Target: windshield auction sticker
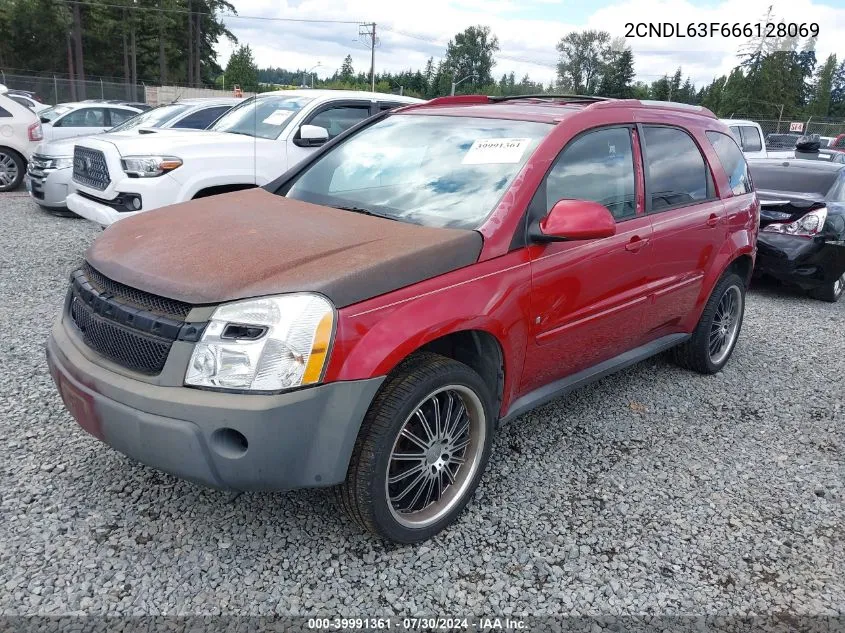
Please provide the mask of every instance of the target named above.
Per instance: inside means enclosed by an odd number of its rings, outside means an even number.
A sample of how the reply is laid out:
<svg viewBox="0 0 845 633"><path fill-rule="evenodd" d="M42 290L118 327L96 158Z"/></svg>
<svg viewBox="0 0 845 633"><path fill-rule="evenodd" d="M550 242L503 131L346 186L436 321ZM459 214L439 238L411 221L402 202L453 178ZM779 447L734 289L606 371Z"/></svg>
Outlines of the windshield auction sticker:
<svg viewBox="0 0 845 633"><path fill-rule="evenodd" d="M530 142L530 138L493 138L489 139L476 139L462 160L462 164L472 165L487 164L518 163Z"/></svg>

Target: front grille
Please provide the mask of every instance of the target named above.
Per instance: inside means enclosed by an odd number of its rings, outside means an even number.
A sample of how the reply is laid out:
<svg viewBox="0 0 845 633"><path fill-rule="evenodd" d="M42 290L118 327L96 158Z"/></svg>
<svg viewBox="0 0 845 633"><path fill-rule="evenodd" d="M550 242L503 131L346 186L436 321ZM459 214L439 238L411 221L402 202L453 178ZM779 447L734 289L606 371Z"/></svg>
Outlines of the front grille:
<svg viewBox="0 0 845 633"><path fill-rule="evenodd" d="M99 316L77 296L72 296L69 312L87 345L105 357L131 370L150 375L156 375L162 371L168 356L172 342L136 332Z"/></svg>
<svg viewBox="0 0 845 633"><path fill-rule="evenodd" d="M192 308L190 304L152 294L133 288L112 280L106 277L97 271L86 262L82 269L89 283L102 294L107 294L128 305L176 320L184 320Z"/></svg>
<svg viewBox="0 0 845 633"><path fill-rule="evenodd" d="M106 189L111 182L107 165L103 152L76 145L74 149L73 180L81 184L101 191Z"/></svg>
<svg viewBox="0 0 845 633"><path fill-rule="evenodd" d="M87 346L106 358L128 369L150 375L158 375L164 367L172 345L176 341L197 342L201 337L206 323L185 322L184 318L192 306L128 287L108 279L86 263L71 275L67 312ZM154 313L152 307L158 308Z"/></svg>

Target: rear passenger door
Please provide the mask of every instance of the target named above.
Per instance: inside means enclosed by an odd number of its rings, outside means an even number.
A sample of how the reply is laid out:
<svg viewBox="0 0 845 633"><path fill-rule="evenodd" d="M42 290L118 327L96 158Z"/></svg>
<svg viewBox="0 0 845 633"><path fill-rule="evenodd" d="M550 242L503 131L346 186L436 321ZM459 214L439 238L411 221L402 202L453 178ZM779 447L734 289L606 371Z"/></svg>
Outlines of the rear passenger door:
<svg viewBox="0 0 845 633"><path fill-rule="evenodd" d="M537 222L561 199L591 200L605 205L617 221L616 234L610 238L533 244L529 247L532 271L531 301L533 348L527 353L523 372L522 391L528 392L614 357L639 345L643 337L644 312L648 299L648 282L652 256L650 219L643 212L641 166L634 125L620 125L589 130L570 141L558 156L532 200L529 221Z"/></svg>
<svg viewBox="0 0 845 633"><path fill-rule="evenodd" d="M653 226L653 303L646 314L646 330L650 339L679 331L681 322L692 313L702 291L705 272L710 267L727 236L724 204L718 199L711 171L696 141L686 130L673 126L640 124L645 173L646 209Z"/></svg>

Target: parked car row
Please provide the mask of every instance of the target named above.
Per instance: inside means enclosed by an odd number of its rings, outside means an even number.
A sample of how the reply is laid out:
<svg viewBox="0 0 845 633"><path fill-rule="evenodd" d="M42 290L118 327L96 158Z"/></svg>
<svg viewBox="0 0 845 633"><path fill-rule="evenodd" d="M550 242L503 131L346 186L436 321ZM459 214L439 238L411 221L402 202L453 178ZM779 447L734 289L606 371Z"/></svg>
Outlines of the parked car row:
<svg viewBox="0 0 845 633"><path fill-rule="evenodd" d="M845 274L845 165L823 160L747 158L737 140L747 138L742 121L731 128L704 108L672 103L578 97L448 97L421 102L383 94L306 91L261 95L234 107L204 132L138 128L75 141L69 208L110 228L95 240L71 278L63 312L52 329L46 352L51 374L71 414L87 432L143 463L205 485L238 491L333 486L341 507L362 527L392 541L417 543L451 525L471 498L490 456L497 427L550 400L650 356L667 351L680 366L705 374L718 373L731 358L742 327L746 290L754 271L795 282L828 302L840 298Z"/></svg>
<svg viewBox="0 0 845 633"><path fill-rule="evenodd" d="M105 226L137 213L205 196L264 185L352 126L382 111L422 101L411 97L363 92L323 90L294 90L267 93L245 100L221 117L202 135L173 130L154 135L118 134L87 138L76 143L76 151L81 160L74 168L75 191L68 197L68 208L85 218Z"/></svg>
<svg viewBox="0 0 845 633"><path fill-rule="evenodd" d="M210 99L188 99L135 113L102 134L102 138L112 138L117 135L147 135L161 129L184 129L191 130L204 129L242 100L234 98L214 98ZM74 147L80 140L78 127L74 137L43 143L35 149L30 160L27 175L27 187L35 201L43 207L61 211L66 210L68 193L73 186L72 179ZM93 108L85 104L69 104L71 110L63 116ZM103 110L111 109L101 106L95 106ZM70 130L69 126L62 129Z"/></svg>

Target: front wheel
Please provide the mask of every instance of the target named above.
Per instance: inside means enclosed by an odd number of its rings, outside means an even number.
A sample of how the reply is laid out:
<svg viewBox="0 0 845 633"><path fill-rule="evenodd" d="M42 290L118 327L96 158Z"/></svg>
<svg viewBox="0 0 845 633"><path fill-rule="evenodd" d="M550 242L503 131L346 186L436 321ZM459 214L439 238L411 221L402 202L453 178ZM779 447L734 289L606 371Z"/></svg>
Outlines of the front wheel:
<svg viewBox="0 0 845 633"><path fill-rule="evenodd" d="M744 316L745 296L745 283L736 273L727 273L719 280L710 296L700 319L690 339L672 350L675 362L681 366L705 374L715 374L723 368L732 354L738 338Z"/></svg>
<svg viewBox="0 0 845 633"><path fill-rule="evenodd" d="M834 303L840 300L845 290L845 272L838 279L810 292L812 297L824 301Z"/></svg>
<svg viewBox="0 0 845 633"><path fill-rule="evenodd" d="M337 496L346 513L362 527L385 538L402 543L414 543L430 538L453 522L467 504L477 486L489 458L494 426L494 414L488 389L481 377L466 365L436 354L420 353L402 363L386 380L365 417L353 453L346 481L337 489Z"/></svg>

